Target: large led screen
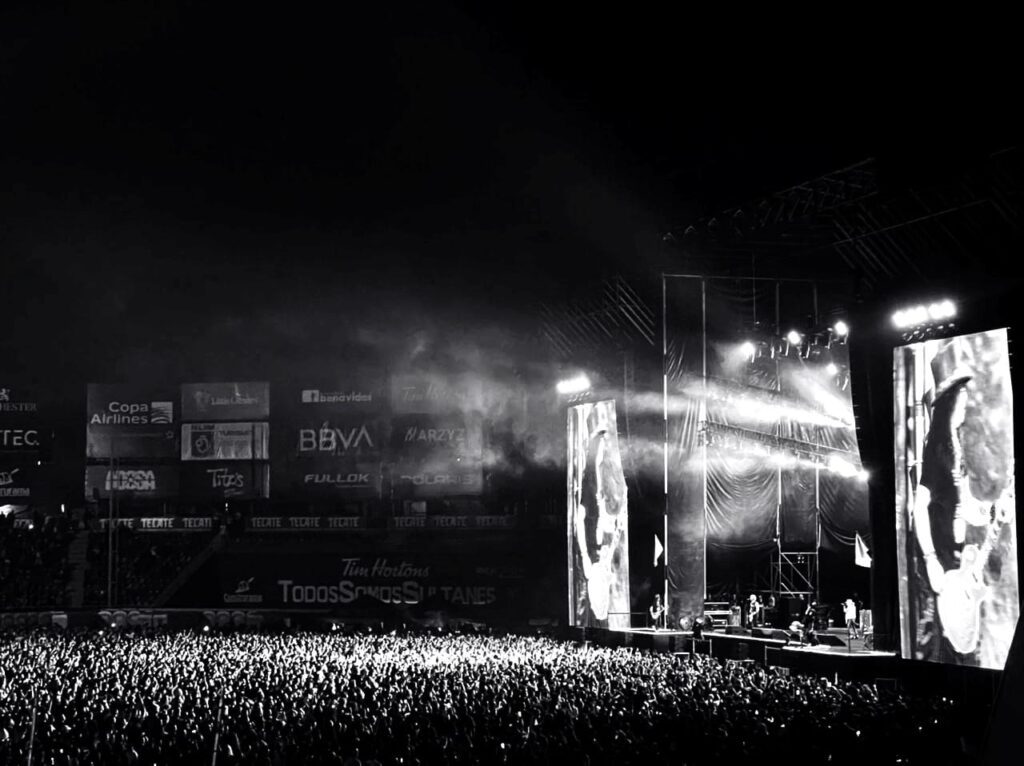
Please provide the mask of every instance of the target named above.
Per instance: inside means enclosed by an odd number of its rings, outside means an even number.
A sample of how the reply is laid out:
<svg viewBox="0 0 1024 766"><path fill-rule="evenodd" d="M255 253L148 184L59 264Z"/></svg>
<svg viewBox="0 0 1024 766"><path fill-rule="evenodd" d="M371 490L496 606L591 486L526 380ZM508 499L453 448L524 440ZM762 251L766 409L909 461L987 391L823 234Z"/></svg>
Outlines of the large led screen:
<svg viewBox="0 0 1024 766"><path fill-rule="evenodd" d="M900 576L901 644L904 658L1002 670L1007 658L1019 612L1014 490L1013 408L1006 329L937 340L929 340L897 348L894 355L894 400L898 563Z"/></svg>
<svg viewBox="0 0 1024 766"><path fill-rule="evenodd" d="M569 601L570 623L575 626L621 628L629 628L628 513L627 492L619 448L614 400L572 406L568 412L568 528Z"/></svg>

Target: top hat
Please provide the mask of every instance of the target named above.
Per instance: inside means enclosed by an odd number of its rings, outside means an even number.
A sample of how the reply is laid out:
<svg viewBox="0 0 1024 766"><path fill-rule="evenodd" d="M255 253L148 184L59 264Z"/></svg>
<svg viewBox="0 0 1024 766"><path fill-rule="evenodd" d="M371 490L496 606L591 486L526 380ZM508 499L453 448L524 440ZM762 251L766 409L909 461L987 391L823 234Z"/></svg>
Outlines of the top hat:
<svg viewBox="0 0 1024 766"><path fill-rule="evenodd" d="M935 388L930 392L930 400L932 405L959 384L971 379L974 374L967 362L966 348L961 339L955 338L949 340L940 348L931 361L931 366Z"/></svg>

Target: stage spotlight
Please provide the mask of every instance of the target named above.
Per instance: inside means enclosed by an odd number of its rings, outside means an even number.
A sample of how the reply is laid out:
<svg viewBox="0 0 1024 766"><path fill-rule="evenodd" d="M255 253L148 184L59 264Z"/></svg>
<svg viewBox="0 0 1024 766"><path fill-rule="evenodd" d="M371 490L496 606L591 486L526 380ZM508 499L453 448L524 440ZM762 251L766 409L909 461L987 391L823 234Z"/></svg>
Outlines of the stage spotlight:
<svg viewBox="0 0 1024 766"><path fill-rule="evenodd" d="M588 378L585 374L581 374L576 377L564 380L558 382L556 388L559 394L577 394L589 390L591 385Z"/></svg>
<svg viewBox="0 0 1024 766"><path fill-rule="evenodd" d="M849 328L847 324L842 320L838 320L833 326L833 331L837 337L844 337L849 333Z"/></svg>
<svg viewBox="0 0 1024 766"><path fill-rule="evenodd" d="M830 362L825 367L827 373L833 376L838 373L838 367L834 363Z"/></svg>
<svg viewBox="0 0 1024 766"><path fill-rule="evenodd" d="M754 345L751 341L745 341L740 345L740 350L744 356L753 357L757 348Z"/></svg>
<svg viewBox="0 0 1024 766"><path fill-rule="evenodd" d="M870 473L867 470L863 469L858 472L858 478L863 481L868 481L870 477Z"/></svg>
<svg viewBox="0 0 1024 766"><path fill-rule="evenodd" d="M852 477L858 474L857 469L850 463L838 455L833 455L829 458L828 465L829 470L844 477Z"/></svg>
<svg viewBox="0 0 1024 766"><path fill-rule="evenodd" d="M792 345L799 345L802 340L802 335L795 330L790 330L786 337L787 341Z"/></svg>
<svg viewBox="0 0 1024 766"><path fill-rule="evenodd" d="M900 310L894 313L892 317L893 324L899 329L904 329L927 324L931 322L940 322L956 316L956 306L950 299L941 300L927 305L920 305Z"/></svg>
<svg viewBox="0 0 1024 766"><path fill-rule="evenodd" d="M930 318L936 321L940 321L955 316L956 310L953 304L949 299L945 301L934 303L929 306L928 310Z"/></svg>

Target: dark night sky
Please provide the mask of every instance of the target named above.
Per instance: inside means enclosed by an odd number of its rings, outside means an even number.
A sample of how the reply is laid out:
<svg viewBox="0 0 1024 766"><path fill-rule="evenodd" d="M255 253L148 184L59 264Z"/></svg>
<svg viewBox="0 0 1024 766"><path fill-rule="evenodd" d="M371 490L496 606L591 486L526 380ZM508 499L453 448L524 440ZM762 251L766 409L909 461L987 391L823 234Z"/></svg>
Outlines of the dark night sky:
<svg viewBox="0 0 1024 766"><path fill-rule="evenodd" d="M4 260L2 366L11 374L40 378L58 370L79 381L147 374L250 375L303 354L321 354L360 337L406 337L410 332L502 326L529 333L536 299L561 296L573 283L627 267L660 270L657 242L665 228L873 155L927 158L1000 148L1015 131L1008 42L995 39L998 19L941 30L894 24L893 19L818 20L818 29L737 31L738 19L648 12L495 10L450 5L342 4L332 13L237 3L87 4L74 11L48 10L41 3L4 11L0 31L0 251Z"/></svg>

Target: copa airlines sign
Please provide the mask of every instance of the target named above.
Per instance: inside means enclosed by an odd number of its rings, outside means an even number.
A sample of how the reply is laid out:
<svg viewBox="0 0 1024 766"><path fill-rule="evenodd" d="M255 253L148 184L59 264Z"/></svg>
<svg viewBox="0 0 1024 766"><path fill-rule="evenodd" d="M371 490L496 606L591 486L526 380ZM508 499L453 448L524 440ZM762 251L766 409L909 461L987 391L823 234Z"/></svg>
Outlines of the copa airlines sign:
<svg viewBox="0 0 1024 766"><path fill-rule="evenodd" d="M90 416L89 425L138 425L163 424L168 425L173 423L173 402L169 401L131 402L111 401L100 411L93 412Z"/></svg>

